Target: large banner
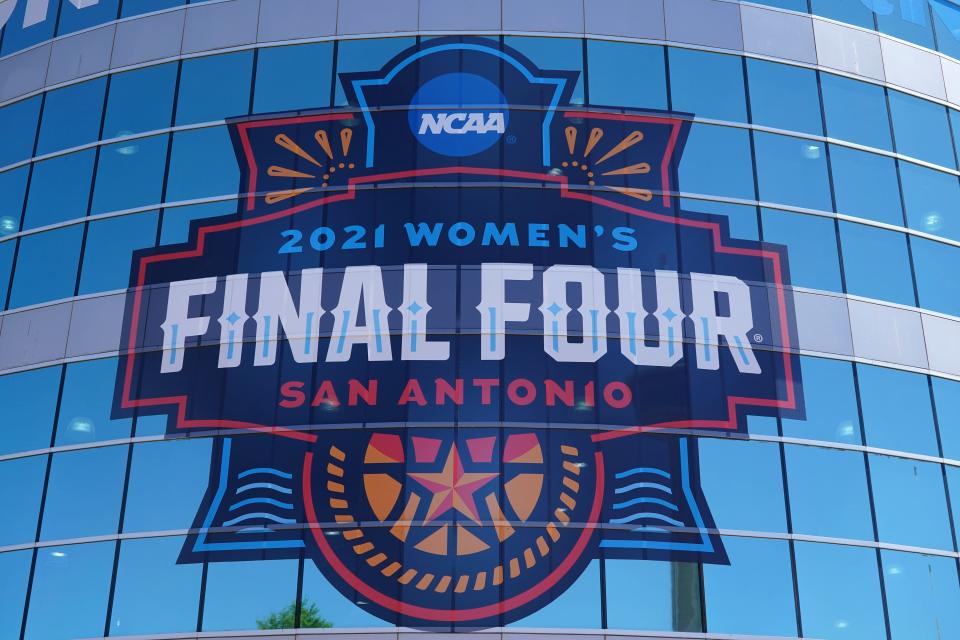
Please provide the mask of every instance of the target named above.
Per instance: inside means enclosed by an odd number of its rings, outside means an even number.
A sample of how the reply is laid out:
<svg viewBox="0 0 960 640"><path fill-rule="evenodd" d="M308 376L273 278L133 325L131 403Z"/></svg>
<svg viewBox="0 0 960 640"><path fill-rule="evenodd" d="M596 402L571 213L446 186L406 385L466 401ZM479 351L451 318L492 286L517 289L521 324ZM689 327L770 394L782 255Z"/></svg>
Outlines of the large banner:
<svg viewBox="0 0 960 640"><path fill-rule="evenodd" d="M193 223L189 243L139 252L134 259L115 409L118 415L165 413L171 435L219 430L209 488L180 561L192 562L308 555L344 595L382 619L404 626L482 627L508 624L544 606L572 583L592 558L605 557L727 562L699 483L695 431L743 432L746 416L797 414L802 406L786 255L783 247L729 238L726 219L680 211L673 191L690 115L588 111L568 105L576 74L539 69L518 53L487 39L431 39L372 73L341 76L353 107L346 111L248 118L230 123L246 194L236 215Z"/></svg>

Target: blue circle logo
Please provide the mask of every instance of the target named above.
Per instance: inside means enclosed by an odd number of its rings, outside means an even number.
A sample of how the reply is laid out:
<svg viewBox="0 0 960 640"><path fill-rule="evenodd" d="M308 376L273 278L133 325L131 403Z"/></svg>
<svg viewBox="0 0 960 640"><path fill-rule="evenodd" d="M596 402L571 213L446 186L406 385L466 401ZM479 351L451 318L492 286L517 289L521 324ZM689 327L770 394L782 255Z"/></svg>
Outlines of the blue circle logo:
<svg viewBox="0 0 960 640"><path fill-rule="evenodd" d="M510 118L505 97L497 86L485 78L469 73L448 73L434 78L422 85L413 99L409 113L409 125L416 138L428 149L442 155L454 157L463 157L477 154L493 146L503 135Z"/></svg>

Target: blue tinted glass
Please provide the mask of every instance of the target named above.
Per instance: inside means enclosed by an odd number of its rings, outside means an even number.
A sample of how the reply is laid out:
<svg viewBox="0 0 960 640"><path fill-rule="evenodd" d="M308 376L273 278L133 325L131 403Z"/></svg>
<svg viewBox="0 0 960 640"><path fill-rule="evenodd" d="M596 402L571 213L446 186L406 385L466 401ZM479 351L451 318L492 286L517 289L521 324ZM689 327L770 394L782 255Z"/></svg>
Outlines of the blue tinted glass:
<svg viewBox="0 0 960 640"><path fill-rule="evenodd" d="M846 215L865 218L899 226L904 224L896 166L896 162L891 158L831 144L829 149L836 201L837 211Z"/></svg>
<svg viewBox="0 0 960 640"><path fill-rule="evenodd" d="M917 286L921 307L949 314L960 315L960 278L954 277L960 267L960 249L939 242L918 238L911 238L912 254L916 272Z"/></svg>
<svg viewBox="0 0 960 640"><path fill-rule="evenodd" d="M755 140L760 199L764 201L826 211L833 211L830 190L826 154L823 143L762 132L755 132Z"/></svg>
<svg viewBox="0 0 960 640"><path fill-rule="evenodd" d="M32 543L36 537L39 512L48 457L44 455L0 462L0 513L4 514L4 525L0 532L0 547L17 544Z"/></svg>
<svg viewBox="0 0 960 640"><path fill-rule="evenodd" d="M175 62L118 74L112 76L107 103L103 134L105 139L170 127L172 119L171 115L178 67Z"/></svg>
<svg viewBox="0 0 960 640"><path fill-rule="evenodd" d="M240 176L228 130L223 127L175 133L173 137L166 201L172 202L197 198L237 193L240 180Z"/></svg>
<svg viewBox="0 0 960 640"><path fill-rule="evenodd" d="M931 405L929 388L926 376L879 367L860 365L857 369L867 446L938 456L938 449Z"/></svg>
<svg viewBox="0 0 960 640"><path fill-rule="evenodd" d="M127 502L123 528L125 532L187 529L191 528L203 496L209 472L211 452L211 439L188 439L151 443L141 443L134 446ZM170 473L170 469L177 469L177 473Z"/></svg>
<svg viewBox="0 0 960 640"><path fill-rule="evenodd" d="M26 185L29 168L25 166L19 168L0 173L0 236L17 232L20 228L20 223L26 191Z"/></svg>
<svg viewBox="0 0 960 640"><path fill-rule="evenodd" d="M124 288L129 284L133 250L155 246L157 232L158 212L145 212L92 222L89 225L79 290L79 294L107 291Z"/></svg>
<svg viewBox="0 0 960 640"><path fill-rule="evenodd" d="M960 382L933 377L931 378L936 408L937 420L944 457L954 459L960 459Z"/></svg>
<svg viewBox="0 0 960 640"><path fill-rule="evenodd" d="M7 638L19 638L26 595L26 591L33 554L32 550L25 550L0 554L0 636Z"/></svg>
<svg viewBox="0 0 960 640"><path fill-rule="evenodd" d="M607 627L614 629L639 629L661 631L678 631L701 632L703 628L701 605L700 570L697 564L606 559L605 566Z"/></svg>
<svg viewBox="0 0 960 640"><path fill-rule="evenodd" d="M793 636L797 635L795 603L789 547L787 542L777 540L727 538L722 541L730 560L729 564L704 564L704 584L708 631L716 633L749 634L776 636Z"/></svg>
<svg viewBox="0 0 960 640"><path fill-rule="evenodd" d="M771 443L704 438L699 440L700 473L703 490L718 529L778 532L786 531L786 525L779 446Z"/></svg>
<svg viewBox="0 0 960 640"><path fill-rule="evenodd" d="M883 550L881 555L884 572L886 598L890 620L892 640L940 640L944 638L960 637L960 613L956 606L960 596L956 560L949 558Z"/></svg>
<svg viewBox="0 0 960 640"><path fill-rule="evenodd" d="M589 89L590 103L597 105L667 109L667 95L663 48L656 46L588 40Z"/></svg>
<svg viewBox="0 0 960 640"><path fill-rule="evenodd" d="M83 2L77 3L79 7L68 1L61 1L60 14L57 31L57 35L64 35L111 21L117 19L120 0L99 0L95 3Z"/></svg>
<svg viewBox="0 0 960 640"><path fill-rule="evenodd" d="M863 453L808 446L786 445L785 450L793 528L795 533L865 540L874 538Z"/></svg>
<svg viewBox="0 0 960 640"><path fill-rule="evenodd" d="M680 208L686 211L710 214L722 216L728 225L729 233L732 238L738 238L759 240L759 225L756 207L742 205L689 198L682 198Z"/></svg>
<svg viewBox="0 0 960 640"><path fill-rule="evenodd" d="M913 306L915 302L906 238L903 234L854 223L840 222L840 230L847 289L849 293ZM884 256L884 260L877 260L878 255Z"/></svg>
<svg viewBox="0 0 960 640"><path fill-rule="evenodd" d="M813 14L871 29L875 28L874 16L868 5L875 0L868 0L864 2L860 0L811 0L812 12Z"/></svg>
<svg viewBox="0 0 960 640"><path fill-rule="evenodd" d="M37 163L34 167L24 221L24 229L36 228L59 222L86 216L96 153L91 149L76 153L57 157Z"/></svg>
<svg viewBox="0 0 960 640"><path fill-rule="evenodd" d="M0 145L0 167L29 158L33 155L33 150L36 136L41 100L41 95L13 103L0 109L0 138L4 139L4 144Z"/></svg>
<svg viewBox="0 0 960 640"><path fill-rule="evenodd" d="M750 199L755 199L751 151L748 131L733 128L694 123L691 127L690 132L679 167L679 188L683 191L689 193ZM722 150L724 162L717 162L718 150Z"/></svg>
<svg viewBox="0 0 960 640"><path fill-rule="evenodd" d="M25 48L29 46L51 38L54 33L59 2L50 7L47 2L38 3L14 2L13 11L7 22L7 27L4 32L3 44L0 55L5 55ZM34 14L36 19L31 26L23 27L25 20L26 8L28 4L33 8L38 8L42 13L38 15Z"/></svg>
<svg viewBox="0 0 960 640"><path fill-rule="evenodd" d="M155 204L161 202L163 177L167 153L167 134L153 137L103 146L99 155L98 169L91 214L97 214L134 208Z"/></svg>
<svg viewBox="0 0 960 640"><path fill-rule="evenodd" d="M945 466L946 474L950 492L950 499L952 510L954 525L956 531L960 531L960 468L952 466Z"/></svg>
<svg viewBox="0 0 960 640"><path fill-rule="evenodd" d="M249 97L253 55L250 50L235 53L197 58L185 60L182 65L176 121L178 125L218 120L247 114L249 109Z"/></svg>
<svg viewBox="0 0 960 640"><path fill-rule="evenodd" d="M805 420L783 419L782 423L784 435L789 437L854 444L861 444L860 427L852 365L847 362L801 356Z"/></svg>
<svg viewBox="0 0 960 640"><path fill-rule="evenodd" d="M204 631L257 628L257 623L295 603L297 587L297 560L279 560L268 562L259 561L210 563L207 575L202 627Z"/></svg>
<svg viewBox="0 0 960 640"><path fill-rule="evenodd" d="M874 147L888 150L892 149L888 112L883 88L878 86L830 74L821 74L821 80L828 135L832 137Z"/></svg>
<svg viewBox="0 0 960 640"><path fill-rule="evenodd" d="M58 446L81 443L116 439L129 437L132 421L127 418L111 420L112 403L117 372L117 359L109 358L69 364L66 369L58 421L56 442Z"/></svg>
<svg viewBox="0 0 960 640"><path fill-rule="evenodd" d="M819 90L816 72L808 69L760 60L747 59L747 70L750 86L750 102L753 123L765 126L819 135L823 132Z"/></svg>
<svg viewBox="0 0 960 640"><path fill-rule="evenodd" d="M161 245L180 243L188 240L190 224L192 220L219 216L237 212L237 200L227 200L221 202L168 208L163 211L162 224L160 240Z"/></svg>
<svg viewBox="0 0 960 640"><path fill-rule="evenodd" d="M169 633L196 631L202 566L197 564L178 564L178 556L185 538L172 537L153 539L124 541L121 546L110 626L111 635L123 635Z"/></svg>
<svg viewBox="0 0 960 640"><path fill-rule="evenodd" d="M368 613L362 608L346 598L325 579L313 562L307 561L304 568L302 608L304 612L315 607L316 615L330 623L335 628L352 627L356 628L389 626L386 622ZM305 626L301 621L301 627Z"/></svg>
<svg viewBox="0 0 960 640"><path fill-rule="evenodd" d="M38 549L25 633L25 640L70 640L83 637L103 637L107 605L115 553L115 542L98 543Z"/></svg>
<svg viewBox="0 0 960 640"><path fill-rule="evenodd" d="M944 490L944 480L940 465L926 462L870 454L869 463L880 542L949 550L954 549Z"/></svg>
<svg viewBox="0 0 960 640"><path fill-rule="evenodd" d="M863 0L870 5L876 13L878 30L882 33L888 34L932 49L934 45L932 28L929 18L928 0L898 0L899 8L887 0Z"/></svg>
<svg viewBox="0 0 960 640"><path fill-rule="evenodd" d="M699 117L742 122L747 121L742 60L739 56L717 54L687 49L669 48L670 80L672 107L674 111L691 113ZM618 68L615 64L609 71L612 75ZM594 69L591 65L591 75Z"/></svg>
<svg viewBox="0 0 960 640"><path fill-rule="evenodd" d="M258 113L326 107L330 105L333 43L326 43L262 49L258 56L254 101L254 112ZM305 68L310 74L310 82L304 82L302 75Z"/></svg>
<svg viewBox="0 0 960 640"><path fill-rule="evenodd" d="M116 533L119 527L118 518L126 465L128 446L116 446L53 454L42 523L40 540L55 540Z"/></svg>
<svg viewBox="0 0 960 640"><path fill-rule="evenodd" d="M34 450L49 447L51 443L51 436L60 381L60 366L55 366L0 377L0 404L4 409L0 422L0 455L16 452Z"/></svg>
<svg viewBox="0 0 960 640"><path fill-rule="evenodd" d="M5 301L7 296L10 277L13 270L13 259L16 246L16 242L9 241L0 244L0 301Z"/></svg>
<svg viewBox="0 0 960 640"><path fill-rule="evenodd" d="M46 93L37 151L37 155L90 143L98 139L99 135L106 83L106 78L100 78L90 81L73 85Z"/></svg>
<svg viewBox="0 0 960 640"><path fill-rule="evenodd" d="M944 166L955 168L956 164L946 110L944 106L896 91L891 91L889 95L891 115L897 150L899 153Z"/></svg>
<svg viewBox="0 0 960 640"><path fill-rule="evenodd" d="M761 213L764 241L787 245L792 285L834 291L841 291L840 267L836 240L835 223L833 219L787 212L771 209L762 209Z"/></svg>
<svg viewBox="0 0 960 640"><path fill-rule="evenodd" d="M186 0L136 0L133 2L127 1L122 4L122 17L138 15L172 7L180 6L186 4Z"/></svg>
<svg viewBox="0 0 960 640"><path fill-rule="evenodd" d="M960 57L960 7L952 0L930 0L929 4L933 15L934 30L936 35L938 50L956 58Z"/></svg>
<svg viewBox="0 0 960 640"><path fill-rule="evenodd" d="M954 239L960 239L960 183L955 176L907 162L900 162L904 198L907 214L907 222L909 227L923 232Z"/></svg>
<svg viewBox="0 0 960 640"><path fill-rule="evenodd" d="M343 106L348 103L340 81L340 74L359 71L371 71L379 69L392 58L403 50L415 44L415 38L402 37L365 40L350 40L338 42L336 95L334 105ZM577 68L582 67L582 54L577 63ZM562 53L568 51L561 46Z"/></svg>
<svg viewBox="0 0 960 640"><path fill-rule="evenodd" d="M885 637L886 632L880 592L876 553L873 549L850 547L837 545L799 542L795 546L800 607L804 636L829 640L874 640Z"/></svg>
<svg viewBox="0 0 960 640"><path fill-rule="evenodd" d="M600 598L600 573L598 561L592 561L583 572L567 590L558 594L548 605L529 616L518 621L509 626L546 628L554 627L594 629L601 627Z"/></svg>
<svg viewBox="0 0 960 640"><path fill-rule="evenodd" d="M74 225L65 228L24 237L20 241L18 258L9 307L14 308L72 296L75 290L77 267L83 234L83 225Z"/></svg>

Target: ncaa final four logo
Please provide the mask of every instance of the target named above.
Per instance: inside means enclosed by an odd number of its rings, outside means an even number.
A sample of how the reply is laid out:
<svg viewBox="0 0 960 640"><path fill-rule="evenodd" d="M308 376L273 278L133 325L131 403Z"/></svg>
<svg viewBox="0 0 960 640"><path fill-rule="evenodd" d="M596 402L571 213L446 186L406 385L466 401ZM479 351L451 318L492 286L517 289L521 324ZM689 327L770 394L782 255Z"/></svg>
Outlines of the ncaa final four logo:
<svg viewBox="0 0 960 640"><path fill-rule="evenodd" d="M728 561L699 483L695 432L745 432L746 415L796 415L802 408L786 256L783 247L729 238L725 219L680 211L673 189L690 117L672 113L591 111L569 105L577 73L541 70L517 52L486 39L433 39L397 56L378 72L340 75L352 107L343 111L246 118L230 123L243 178L240 213L193 223L189 243L138 252L134 258L115 408L116 415L166 414L169 434L216 433L209 487L180 562L297 557L304 552L345 597L388 622L402 626L462 628L506 625L547 605L597 557L720 563Z"/></svg>

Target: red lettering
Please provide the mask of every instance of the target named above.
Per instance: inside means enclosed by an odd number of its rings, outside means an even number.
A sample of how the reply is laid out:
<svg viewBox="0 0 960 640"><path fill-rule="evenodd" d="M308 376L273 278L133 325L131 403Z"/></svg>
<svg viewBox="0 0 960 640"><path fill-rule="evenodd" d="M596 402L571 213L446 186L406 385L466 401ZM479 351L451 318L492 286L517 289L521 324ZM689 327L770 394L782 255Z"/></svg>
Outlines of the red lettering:
<svg viewBox="0 0 960 640"><path fill-rule="evenodd" d="M456 405L461 406L464 402L464 396L463 379L459 378L455 380L455 386L451 386L447 381L441 378L435 379L436 389L435 397L437 405L444 405L448 396Z"/></svg>
<svg viewBox="0 0 960 640"><path fill-rule="evenodd" d="M280 391L283 398L278 405L283 408L296 408L302 406L306 400L306 396L302 391L305 383L298 381L290 381L282 385Z"/></svg>
<svg viewBox="0 0 960 640"><path fill-rule="evenodd" d="M427 402L420 385L417 379L410 379L401 393L400 399L398 401L398 405L405 405L412 401L421 406L425 406Z"/></svg>
<svg viewBox="0 0 960 640"><path fill-rule="evenodd" d="M369 406L377 406L378 383L377 379L369 380L366 387L358 380L354 379L350 379L348 383L348 406L357 406L359 399L361 399Z"/></svg>
<svg viewBox="0 0 960 640"><path fill-rule="evenodd" d="M554 407L558 398L564 404L569 407L574 406L575 401L573 381L566 380L562 389L554 380L549 379L545 381L545 393L547 406Z"/></svg>
<svg viewBox="0 0 960 640"><path fill-rule="evenodd" d="M613 408L620 409L624 408L631 404L632 400L632 391L625 383L619 382L610 382L604 387L603 396L606 403Z"/></svg>
<svg viewBox="0 0 960 640"><path fill-rule="evenodd" d="M537 393L535 385L528 379L521 378L512 381L508 386L507 391L508 397L511 402L520 406L525 406L530 404L536 399ZM524 394L519 393L520 389L524 389Z"/></svg>
<svg viewBox="0 0 960 640"><path fill-rule="evenodd" d="M500 386L500 380L495 378L485 378L483 379L473 379L472 384L476 387L480 387L481 391L481 403L484 405L490 405L492 401L492 397L491 388Z"/></svg>
<svg viewBox="0 0 960 640"><path fill-rule="evenodd" d="M586 383L584 391L584 403L586 407L595 407L595 381L591 381Z"/></svg>
<svg viewBox="0 0 960 640"><path fill-rule="evenodd" d="M327 380L324 380L318 389L310 406L317 407L322 404L332 407L336 407L340 406L340 402L331 381Z"/></svg>

